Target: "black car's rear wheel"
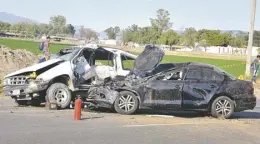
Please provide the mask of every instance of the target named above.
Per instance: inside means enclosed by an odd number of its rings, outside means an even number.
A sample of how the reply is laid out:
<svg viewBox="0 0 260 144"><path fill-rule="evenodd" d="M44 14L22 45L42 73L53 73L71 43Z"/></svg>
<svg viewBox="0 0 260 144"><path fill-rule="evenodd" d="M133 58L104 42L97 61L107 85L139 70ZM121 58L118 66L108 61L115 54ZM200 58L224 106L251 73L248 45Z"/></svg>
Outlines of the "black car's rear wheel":
<svg viewBox="0 0 260 144"><path fill-rule="evenodd" d="M234 105L233 101L229 98L225 96L221 96L221 97L216 98L213 102L211 106L211 113L213 117L220 118L224 118L226 119L230 117L234 111Z"/></svg>
<svg viewBox="0 0 260 144"><path fill-rule="evenodd" d="M116 112L121 114L128 115L133 114L138 108L138 103L139 105L137 97L131 92L127 91L122 91L115 101L114 106Z"/></svg>

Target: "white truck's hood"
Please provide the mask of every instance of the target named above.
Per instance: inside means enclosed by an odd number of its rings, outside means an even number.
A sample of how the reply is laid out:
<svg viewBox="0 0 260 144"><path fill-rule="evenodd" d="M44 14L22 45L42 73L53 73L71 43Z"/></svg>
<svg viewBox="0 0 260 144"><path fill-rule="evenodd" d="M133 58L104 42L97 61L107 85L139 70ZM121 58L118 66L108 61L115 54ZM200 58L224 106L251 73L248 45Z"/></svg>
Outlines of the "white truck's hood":
<svg viewBox="0 0 260 144"><path fill-rule="evenodd" d="M63 61L60 59L51 59L45 62L40 63L24 68L12 73L5 76L4 78L6 78L16 75L28 72L33 72L45 67L58 62Z"/></svg>

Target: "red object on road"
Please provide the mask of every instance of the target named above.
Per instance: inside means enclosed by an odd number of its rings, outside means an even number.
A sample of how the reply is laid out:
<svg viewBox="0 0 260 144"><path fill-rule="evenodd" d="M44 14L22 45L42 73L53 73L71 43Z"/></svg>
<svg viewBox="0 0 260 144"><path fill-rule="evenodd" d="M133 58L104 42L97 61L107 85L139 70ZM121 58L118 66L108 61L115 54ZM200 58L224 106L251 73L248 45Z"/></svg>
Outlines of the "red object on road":
<svg viewBox="0 0 260 144"><path fill-rule="evenodd" d="M82 101L79 97L75 102L75 105L74 110L75 108L74 113L74 120L80 120L81 118L81 109Z"/></svg>

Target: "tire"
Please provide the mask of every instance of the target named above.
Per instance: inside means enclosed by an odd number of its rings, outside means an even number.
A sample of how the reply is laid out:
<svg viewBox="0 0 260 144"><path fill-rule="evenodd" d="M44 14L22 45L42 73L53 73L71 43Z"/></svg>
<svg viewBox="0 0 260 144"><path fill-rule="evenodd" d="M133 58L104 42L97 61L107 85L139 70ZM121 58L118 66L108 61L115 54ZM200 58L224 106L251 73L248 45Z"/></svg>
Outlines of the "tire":
<svg viewBox="0 0 260 144"><path fill-rule="evenodd" d="M72 95L71 97L71 92L68 87L68 86L62 83L56 83L52 84L47 90L46 95L46 100L51 101L55 101L57 105L59 108L63 108L63 109L68 107L70 105L71 99Z"/></svg>
<svg viewBox="0 0 260 144"><path fill-rule="evenodd" d="M216 98L213 102L211 106L211 113L213 117L218 118L222 118L226 119L231 118L229 117L233 114L234 110L234 105L233 101L229 98L225 96L221 96L221 97Z"/></svg>
<svg viewBox="0 0 260 144"><path fill-rule="evenodd" d="M115 101L114 106L115 111L120 114L127 115L129 115L135 113L138 108L139 103L137 98L136 95L135 96L132 92L126 91L121 91L119 95ZM128 105L121 104L124 102L126 101L131 102L126 104Z"/></svg>

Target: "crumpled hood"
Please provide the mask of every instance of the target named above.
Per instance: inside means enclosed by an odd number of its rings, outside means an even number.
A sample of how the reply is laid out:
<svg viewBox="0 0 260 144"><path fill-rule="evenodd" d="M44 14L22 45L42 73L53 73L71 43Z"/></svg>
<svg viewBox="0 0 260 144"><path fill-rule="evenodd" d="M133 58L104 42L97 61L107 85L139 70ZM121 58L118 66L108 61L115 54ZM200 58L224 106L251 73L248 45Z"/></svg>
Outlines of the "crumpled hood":
<svg viewBox="0 0 260 144"><path fill-rule="evenodd" d="M45 62L41 63L40 63L24 68L14 72L5 76L4 78L6 78L17 75L29 72L33 72L43 68L50 65L54 64L58 62L62 61L64 60L58 59L51 59Z"/></svg>
<svg viewBox="0 0 260 144"><path fill-rule="evenodd" d="M160 64L161 61L165 54L162 49L159 48L154 46L148 45L147 45L144 50L136 59L134 63L134 66L133 73L138 76L142 77L146 75L146 74L150 72L156 67Z"/></svg>

